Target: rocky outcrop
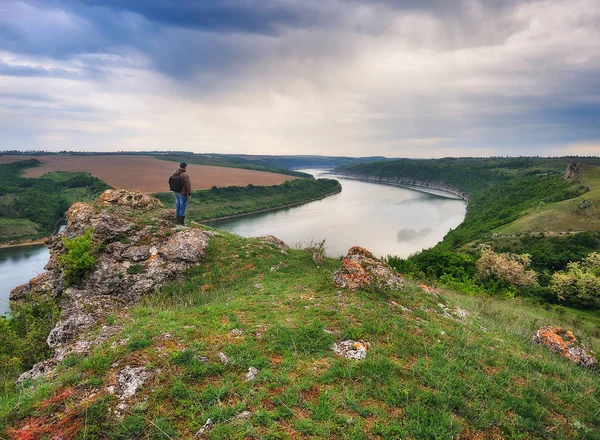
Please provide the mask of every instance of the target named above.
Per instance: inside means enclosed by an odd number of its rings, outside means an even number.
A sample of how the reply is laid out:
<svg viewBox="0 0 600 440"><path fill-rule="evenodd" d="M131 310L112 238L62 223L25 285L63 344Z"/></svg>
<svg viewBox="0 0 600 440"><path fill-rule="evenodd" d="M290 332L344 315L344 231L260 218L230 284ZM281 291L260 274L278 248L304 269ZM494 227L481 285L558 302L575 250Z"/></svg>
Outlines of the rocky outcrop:
<svg viewBox="0 0 600 440"><path fill-rule="evenodd" d="M107 206L116 205L134 208L140 210L147 210L163 206L162 202L157 199L141 193L127 190L107 190L99 198L98 204L102 206Z"/></svg>
<svg viewBox="0 0 600 440"><path fill-rule="evenodd" d="M387 288L398 290L403 287L404 281L401 275L399 274L386 263L376 258L367 250L357 246L355 246L349 249L348 253L342 260L342 266L334 275L334 283L339 287L346 288L353 290L372 287L377 288Z"/></svg>
<svg viewBox="0 0 600 440"><path fill-rule="evenodd" d="M564 179L571 182L581 183L583 179L585 172L585 164L579 163L573 163L568 165L564 175Z"/></svg>
<svg viewBox="0 0 600 440"><path fill-rule="evenodd" d="M562 329L561 327L549 327L545 326L536 331L532 337L532 341L545 347L552 351L560 354L574 363L590 369L598 369L598 361L583 349L575 344L577 340L571 331Z"/></svg>
<svg viewBox="0 0 600 440"><path fill-rule="evenodd" d="M108 315L136 302L144 295L162 287L166 283L182 279L189 268L199 263L208 244L209 236L200 229L177 227L163 218L169 211L159 208L163 205L157 199L132 191L108 190L100 198L97 204L75 203L66 213L67 225L63 232L46 240L46 244L50 251L50 257L45 272L26 284L13 289L10 296L11 301L17 302L35 298L55 299L62 310L60 320L48 335L47 342L54 351L54 360L63 358L74 349L76 337L84 330L104 321ZM95 266L75 284L70 286L66 285L64 269L59 262L61 256L66 253L65 239L72 239L83 234L88 230L92 230L91 237Z"/></svg>

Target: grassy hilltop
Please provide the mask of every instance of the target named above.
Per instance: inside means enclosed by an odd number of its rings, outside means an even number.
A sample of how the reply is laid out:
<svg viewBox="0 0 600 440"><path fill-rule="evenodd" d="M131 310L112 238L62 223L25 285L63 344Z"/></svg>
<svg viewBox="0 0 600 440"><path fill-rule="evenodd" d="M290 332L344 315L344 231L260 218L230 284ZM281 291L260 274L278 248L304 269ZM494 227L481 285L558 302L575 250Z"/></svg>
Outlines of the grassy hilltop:
<svg viewBox="0 0 600 440"><path fill-rule="evenodd" d="M327 258L317 265L312 257L316 249L301 250L287 249L260 239L247 239L221 231L212 241L201 264L189 271L187 281L164 289L139 305L108 317L105 326L119 326L120 330L86 357L66 357L55 377L13 387L10 364L0 363L3 387L0 397L0 438L147 439L192 438L210 417L215 426L201 438L224 439L261 438L419 439L450 438L473 439L525 438L529 439L600 438L600 420L597 415L600 392L598 373L581 368L529 341L532 331L543 325L561 325L573 329L577 338L593 351L600 349L600 321L596 315L586 315L563 308L536 308L516 300L509 303L489 298L466 297L445 290L437 297L409 283L402 291L377 290L349 291L336 288L331 280L341 261ZM127 366L145 366L150 376L125 410L118 410L119 400L107 390L116 384L116 372ZM331 344L347 339L362 340L369 345L365 361L342 359L332 352ZM457 305L471 312L464 321L442 314ZM251 366L260 370L254 381L243 379ZM97 327L88 334L92 340L101 329ZM227 365L220 360L220 352L228 357Z"/></svg>

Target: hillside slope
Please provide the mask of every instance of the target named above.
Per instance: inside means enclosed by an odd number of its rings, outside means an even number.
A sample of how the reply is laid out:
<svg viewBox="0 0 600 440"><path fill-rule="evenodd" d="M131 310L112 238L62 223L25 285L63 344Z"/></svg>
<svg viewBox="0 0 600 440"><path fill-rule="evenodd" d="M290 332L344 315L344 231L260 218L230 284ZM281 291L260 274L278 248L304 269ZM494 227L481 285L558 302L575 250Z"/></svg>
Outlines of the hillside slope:
<svg viewBox="0 0 600 440"><path fill-rule="evenodd" d="M124 219L135 228L124 237L117 235L94 245L104 271L107 252L121 252L122 258L136 258L143 243L170 243L179 234L200 233L211 239L200 262L187 270L184 280L166 286L134 306L117 309L86 330L72 347L80 353L54 357L59 363L38 380L26 380L17 388L11 385L9 369L0 369L5 381L0 403L0 436L17 439L42 438L84 439L255 438L425 439L430 438L492 439L511 438L600 438L600 420L597 416L600 386L597 373L572 364L564 358L530 342L533 331L544 324L569 327L592 354L600 348L598 321L586 314L576 318L569 309L539 309L520 303L461 297L408 283L400 290L372 287L354 291L337 287L332 281L342 262L321 257L318 246L306 250L292 249L272 238L248 239L198 225L181 229L167 224L151 211L138 218L131 212ZM154 254L131 270L131 263L116 284L143 280L145 271L157 264ZM367 352L364 360L345 359L332 351L333 344L348 340L361 341L353 347ZM118 207L95 207L89 214L108 221L118 212ZM59 305L76 294L69 288L54 300ZM10 333L2 332L6 339L0 351L11 345ZM11 356L28 343L22 336ZM83 286L91 286L94 280L83 278ZM467 312L455 307L457 303L470 308ZM101 289L111 289L110 283L101 283Z"/></svg>
<svg viewBox="0 0 600 440"><path fill-rule="evenodd" d="M589 187L590 191L579 196L563 201L547 204L543 204L533 209L517 220L494 230L499 234L508 234L552 232L596 231L600 231L600 167L588 167L584 172L580 184Z"/></svg>

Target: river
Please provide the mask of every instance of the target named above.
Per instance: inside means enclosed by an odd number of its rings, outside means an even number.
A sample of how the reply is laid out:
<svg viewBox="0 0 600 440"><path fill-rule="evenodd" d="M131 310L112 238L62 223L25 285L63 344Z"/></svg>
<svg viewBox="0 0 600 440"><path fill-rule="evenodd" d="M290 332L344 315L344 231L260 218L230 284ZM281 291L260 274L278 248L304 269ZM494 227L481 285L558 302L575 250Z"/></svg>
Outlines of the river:
<svg viewBox="0 0 600 440"><path fill-rule="evenodd" d="M331 256L345 255L348 249L355 245L363 246L377 256L398 255L404 257L434 245L442 239L448 231L463 222L466 210L466 203L452 195L438 192L433 194L402 187L368 182L332 175L327 170L300 170L312 174L316 177L326 177L338 179L342 185L342 192L315 202L270 212L213 222L208 225L247 237L271 234L283 240L292 247L300 247L312 241L317 242L325 239L326 253Z"/></svg>
<svg viewBox="0 0 600 440"><path fill-rule="evenodd" d="M320 177L335 178L341 182L343 188L341 193L316 201L294 207L210 223L211 226L230 231L246 237L269 235L275 235L293 247L304 247L311 242L317 242L325 239L326 253L331 256L344 255L351 246L358 245L365 247L377 256L398 255L403 257L432 246L441 240L448 231L463 221L467 203L450 195L432 194L407 188L361 181L333 175L324 170L299 170ZM7 311L10 290L42 272L49 255L44 245L32 245L0 249L0 315Z"/></svg>
<svg viewBox="0 0 600 440"><path fill-rule="evenodd" d="M8 309L8 300L10 291L17 286L26 283L32 278L44 271L44 267L48 260L49 253L45 245L28 245L14 247L0 248L0 315L4 314Z"/></svg>

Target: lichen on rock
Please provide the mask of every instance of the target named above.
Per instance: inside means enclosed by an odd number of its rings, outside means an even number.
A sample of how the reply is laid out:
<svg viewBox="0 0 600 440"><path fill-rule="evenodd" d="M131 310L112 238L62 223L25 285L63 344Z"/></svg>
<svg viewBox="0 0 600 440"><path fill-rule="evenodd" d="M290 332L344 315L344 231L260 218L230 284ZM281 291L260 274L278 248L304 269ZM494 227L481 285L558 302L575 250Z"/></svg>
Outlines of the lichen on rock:
<svg viewBox="0 0 600 440"><path fill-rule="evenodd" d="M560 327L552 327L546 326L537 330L532 337L532 342L539 344L554 352L558 353L578 365L591 369L598 369L598 361L590 355L582 348L576 345L577 340L571 330L566 330Z"/></svg>
<svg viewBox="0 0 600 440"><path fill-rule="evenodd" d="M381 288L388 288L396 290L402 289L404 285L404 281L401 275L399 274L386 263L374 257L372 253L361 247L355 246L349 249L348 253L342 260L342 266L334 275L333 279L336 286L353 290L370 287Z"/></svg>

